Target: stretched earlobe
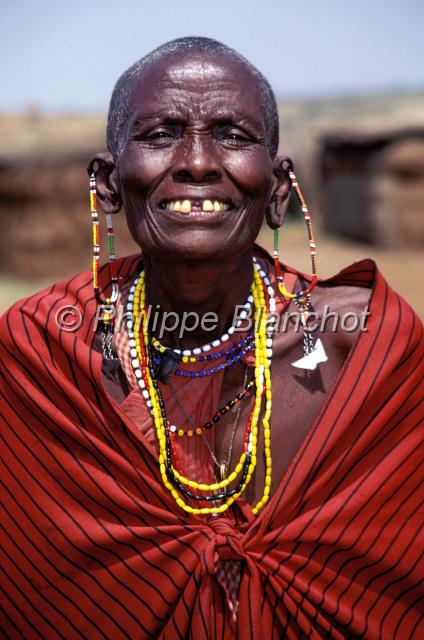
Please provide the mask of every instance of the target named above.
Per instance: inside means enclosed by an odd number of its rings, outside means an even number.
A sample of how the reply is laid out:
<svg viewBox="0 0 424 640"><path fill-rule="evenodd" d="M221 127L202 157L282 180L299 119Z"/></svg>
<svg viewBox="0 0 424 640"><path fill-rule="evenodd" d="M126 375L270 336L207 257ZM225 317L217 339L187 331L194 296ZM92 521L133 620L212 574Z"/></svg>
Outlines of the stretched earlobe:
<svg viewBox="0 0 424 640"><path fill-rule="evenodd" d="M282 210L281 205L278 204L276 200L272 200L266 210L265 218L266 216L266 221L269 227L274 230L278 229L284 224L285 214Z"/></svg>
<svg viewBox="0 0 424 640"><path fill-rule="evenodd" d="M118 213L122 207L122 199L119 191L118 182L118 174L115 162L111 153L107 152L95 154L88 163L87 170L90 177L94 173L96 184L97 196L102 209L107 214Z"/></svg>
<svg viewBox="0 0 424 640"><path fill-rule="evenodd" d="M266 220L271 229L277 229L282 226L287 211L290 198L291 185L289 177L289 171L293 166L292 160L287 156L278 156L273 162L273 171L275 182L275 186L272 194L270 203L266 211Z"/></svg>

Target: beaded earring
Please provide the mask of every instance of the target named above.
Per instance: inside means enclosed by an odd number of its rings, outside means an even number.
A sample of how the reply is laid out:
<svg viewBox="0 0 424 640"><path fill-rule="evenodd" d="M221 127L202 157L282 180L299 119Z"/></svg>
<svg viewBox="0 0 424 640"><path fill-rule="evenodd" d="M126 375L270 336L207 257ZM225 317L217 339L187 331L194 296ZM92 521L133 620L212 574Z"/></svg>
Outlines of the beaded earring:
<svg viewBox="0 0 424 640"><path fill-rule="evenodd" d="M311 293L318 282L316 262L316 244L312 226L311 216L300 188L292 166L288 167L288 173L290 184L296 195L302 211L307 230L312 272L312 280L310 284L306 289L297 291L290 293L286 288L284 284L284 278L279 259L279 229L274 230L274 250L273 254L276 277L278 288L282 296L293 300L299 312L299 316L303 331L303 345L304 357L292 363L292 366L303 369L310 370L315 370L318 364L325 362L328 359L320 339L314 341L311 330L308 324L308 319L311 313Z"/></svg>
<svg viewBox="0 0 424 640"><path fill-rule="evenodd" d="M92 240L93 244L92 265L93 289L95 297L101 310L101 314L99 320L101 324L102 336L102 346L103 358L106 360L119 361L115 356L112 349L112 343L114 328L114 324L116 313L115 304L118 297L118 281L116 269L116 260L112 217L111 213L106 215L109 262L109 269L111 285L111 295L104 298L100 295L98 274L100 251L100 237L99 220L97 208L97 201L96 182L94 172L89 176L89 186L90 208L92 223Z"/></svg>

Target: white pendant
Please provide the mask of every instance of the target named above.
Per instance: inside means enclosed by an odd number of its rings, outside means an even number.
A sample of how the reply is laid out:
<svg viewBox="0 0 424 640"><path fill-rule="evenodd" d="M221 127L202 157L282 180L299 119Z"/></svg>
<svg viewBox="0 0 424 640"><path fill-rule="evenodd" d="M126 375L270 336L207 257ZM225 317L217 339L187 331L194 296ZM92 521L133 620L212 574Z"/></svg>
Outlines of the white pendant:
<svg viewBox="0 0 424 640"><path fill-rule="evenodd" d="M309 354L300 359L290 364L295 367L302 369L309 370L315 370L317 366L321 363L325 362L329 359L326 354L322 342L318 338L313 349Z"/></svg>

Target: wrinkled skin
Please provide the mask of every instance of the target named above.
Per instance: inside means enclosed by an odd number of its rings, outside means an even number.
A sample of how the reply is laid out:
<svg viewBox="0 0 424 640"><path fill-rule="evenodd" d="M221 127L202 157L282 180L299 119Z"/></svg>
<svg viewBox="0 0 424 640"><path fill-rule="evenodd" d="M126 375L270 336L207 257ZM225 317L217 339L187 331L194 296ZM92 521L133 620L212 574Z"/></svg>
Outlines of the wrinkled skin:
<svg viewBox="0 0 424 640"><path fill-rule="evenodd" d="M98 154L91 160L90 169L95 167L98 196L105 211L115 213L124 207L130 232L144 253L148 302L165 310L205 312L215 311L220 319L216 333L192 332L182 343L174 335L162 340L171 346L189 348L209 341L222 334L233 316L234 307L246 300L252 280L252 249L264 218L273 229L282 225L289 198L289 187L286 156L280 156L272 161L266 141L266 123L256 80L242 64L221 55L193 53L189 55L175 54L152 64L140 75L138 85L131 98L131 114L126 124L123 143L117 158L108 153ZM302 356L301 333L289 332L276 336L272 372L274 398L271 424L274 445L279 450L273 464L273 491L279 482L325 400L356 334L339 332L326 334L323 339L329 360L313 375L307 376L292 367L290 363ZM313 294L314 307L319 313L327 303L340 314L350 310L360 314L368 302L369 291L353 287L318 287ZM212 200L226 201L230 208L208 216L178 213L162 208L165 202L187 199L195 201ZM241 389L244 368L237 364L226 370L221 398L223 403ZM222 419L216 446L217 459L227 458L234 414L230 411ZM257 471L244 496L250 501L260 497L263 489L263 461L259 455ZM244 402L231 462L232 467L239 457L250 407Z"/></svg>
<svg viewBox="0 0 424 640"><path fill-rule="evenodd" d="M151 257L173 261L177 258L187 260L223 259L246 251L258 234L271 193L277 186L277 180L272 171L272 163L265 141L265 124L255 105L260 102L259 91L250 75L236 67L225 73L215 61L198 60L187 61L181 69L181 63L160 72L153 66L143 77L143 82L133 96L134 111L128 125L127 142L119 160L119 176L129 227L134 238ZM158 207L163 200L197 199L228 200L232 206L229 214L207 216L200 222L191 216L173 215ZM241 112L234 106L242 103L245 89L252 97Z"/></svg>

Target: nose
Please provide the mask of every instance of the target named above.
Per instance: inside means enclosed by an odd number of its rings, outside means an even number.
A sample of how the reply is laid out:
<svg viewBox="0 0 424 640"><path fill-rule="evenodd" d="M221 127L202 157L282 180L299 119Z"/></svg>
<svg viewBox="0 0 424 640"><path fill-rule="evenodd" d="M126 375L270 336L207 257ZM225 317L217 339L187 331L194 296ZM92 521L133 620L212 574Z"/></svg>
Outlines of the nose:
<svg viewBox="0 0 424 640"><path fill-rule="evenodd" d="M178 156L174 164L173 171L173 177L176 182L196 183L212 183L220 181L222 174L219 163L214 152L213 147L207 134L202 133L198 134L187 135L181 143L178 149Z"/></svg>

